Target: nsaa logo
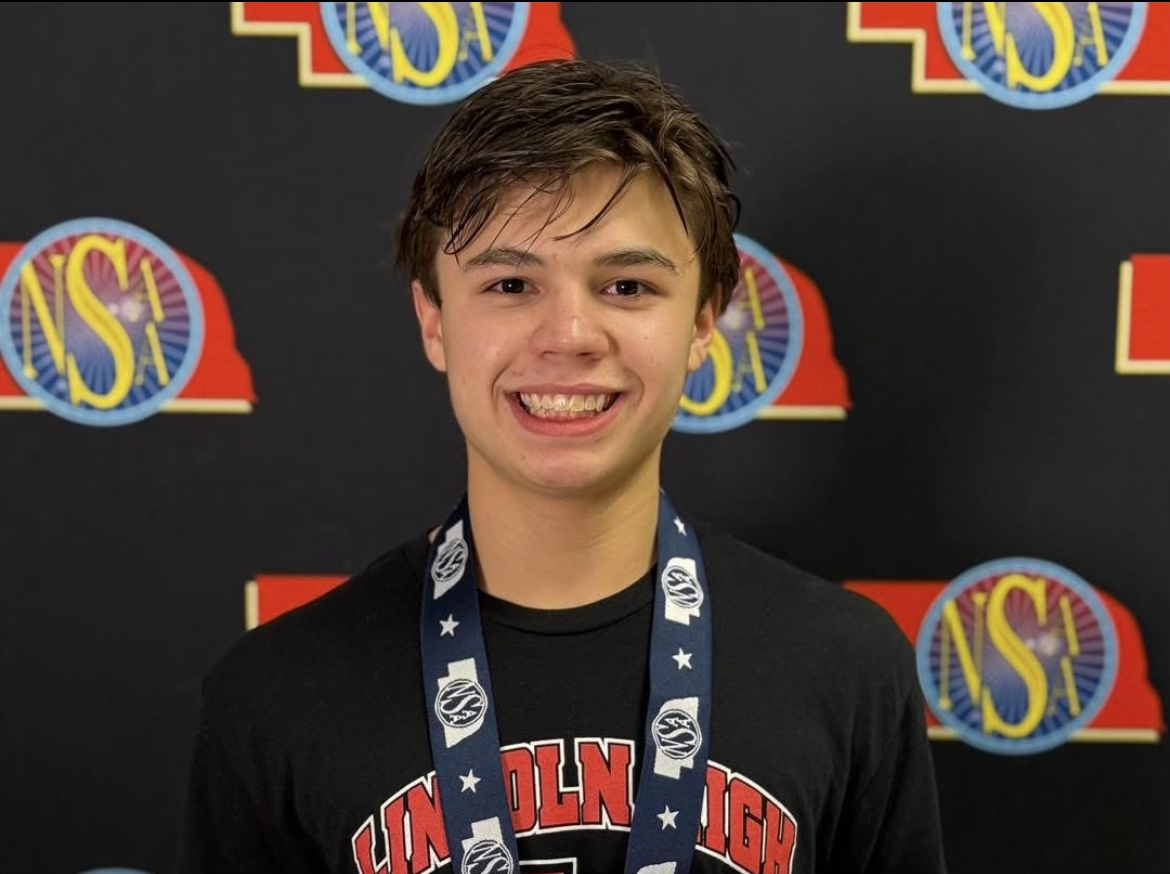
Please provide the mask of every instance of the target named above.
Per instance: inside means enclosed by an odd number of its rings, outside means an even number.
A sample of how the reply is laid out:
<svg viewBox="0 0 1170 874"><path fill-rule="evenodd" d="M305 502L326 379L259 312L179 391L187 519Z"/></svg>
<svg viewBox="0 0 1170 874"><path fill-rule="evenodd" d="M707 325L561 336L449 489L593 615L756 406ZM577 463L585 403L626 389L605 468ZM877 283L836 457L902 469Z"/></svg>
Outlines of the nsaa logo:
<svg viewBox="0 0 1170 874"><path fill-rule="evenodd" d="M936 599L920 629L917 644L919 677L928 702L936 717L972 745L993 753L1020 754L1041 752L1060 745L1095 716L1111 693L1118 667L1117 635L1109 611L1091 587L1074 573L1053 563L1023 558L998 560L973 568L953 581Z"/></svg>
<svg viewBox="0 0 1170 874"><path fill-rule="evenodd" d="M160 411L213 412L249 412L254 398L249 370L234 348L233 331L221 290L209 272L144 229L110 218L72 220L48 229L25 244L0 244L0 352L12 380L0 369L0 409L46 409L66 419L86 425L109 426L135 423Z"/></svg>
<svg viewBox="0 0 1170 874"><path fill-rule="evenodd" d="M509 69L543 59L575 56L575 45L560 19L560 3L467 2L463 3L347 2L296 3L236 2L232 5L232 32L237 35L297 37L300 85L316 87L368 88L399 102L430 105L459 101Z"/></svg>
<svg viewBox="0 0 1170 874"><path fill-rule="evenodd" d="M898 3L850 2L847 33L851 42L910 42L913 46L912 88L915 93L982 93L1004 104L1033 111L1069 106L1098 94L1170 95L1170 54L1164 50L1170 35L1170 3L1081 2L1077 3L979 2Z"/></svg>
<svg viewBox="0 0 1170 874"><path fill-rule="evenodd" d="M819 290L809 278L747 236L735 234L741 265L740 280L724 313L719 317L706 361L698 370L688 376L673 424L674 430L691 433L711 433L737 428L757 419L843 419L850 404L845 374L833 355L829 321Z"/></svg>

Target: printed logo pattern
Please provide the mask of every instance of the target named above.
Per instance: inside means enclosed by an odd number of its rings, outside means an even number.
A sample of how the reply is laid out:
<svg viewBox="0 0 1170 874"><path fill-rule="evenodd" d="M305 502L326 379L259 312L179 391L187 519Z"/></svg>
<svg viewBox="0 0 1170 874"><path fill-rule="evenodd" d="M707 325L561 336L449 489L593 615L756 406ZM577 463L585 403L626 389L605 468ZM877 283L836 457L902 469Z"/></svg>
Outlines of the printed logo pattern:
<svg viewBox="0 0 1170 874"><path fill-rule="evenodd" d="M436 558L432 571L432 578L435 584L434 596L436 600L444 595L460 582L466 569L469 557L469 547L463 535L463 525L461 521L452 525L445 533L443 541L439 544Z"/></svg>
<svg viewBox="0 0 1170 874"><path fill-rule="evenodd" d="M323 2L319 8L332 48L351 71L365 80L376 92L406 103L435 104L459 101L499 74L516 51L526 27L530 4L481 2L455 3L383 3Z"/></svg>
<svg viewBox="0 0 1170 874"><path fill-rule="evenodd" d="M513 874L513 860L504 843L499 819L494 818L472 823L472 838L462 840L464 854L461 868L462 874Z"/></svg>
<svg viewBox="0 0 1170 874"><path fill-rule="evenodd" d="M665 619L683 625L690 625L690 619L699 617L704 598L704 594L698 579L696 563L693 559L672 557L660 577L666 598L665 607Z"/></svg>
<svg viewBox="0 0 1170 874"><path fill-rule="evenodd" d="M458 3L340 3L232 2L231 7L231 30L237 36L295 37L297 46L298 82L302 87L368 89L394 100L416 104L442 104L460 100L495 77L519 66L548 58L575 57L575 44L560 18L560 2L527 3L462 2Z"/></svg>
<svg viewBox="0 0 1170 874"><path fill-rule="evenodd" d="M739 233L735 237L741 260L740 281L725 312L719 317L706 360L700 369L688 376L673 425L675 430L692 433L709 433L737 428L751 421L774 402L791 381L801 357L804 335L804 321L796 287L778 260L757 243Z"/></svg>
<svg viewBox="0 0 1170 874"><path fill-rule="evenodd" d="M1117 640L1110 614L1091 587L1071 571L1049 562L1020 558L986 563L960 576L943 591L932 606L920 630L917 643L919 677L928 702L936 717L974 746L993 753L1022 754L1043 752L1061 744L1095 716L1110 695L1117 670Z"/></svg>
<svg viewBox="0 0 1170 874"><path fill-rule="evenodd" d="M852 2L848 4L848 39L855 43L908 43L913 45L911 87L915 94L983 94L1006 105L1029 110L1062 108L1099 95L1170 96L1170 54L1165 48L1170 28L1170 2L1134 3Z"/></svg>
<svg viewBox="0 0 1170 874"><path fill-rule="evenodd" d="M937 4L939 29L948 52L956 67L990 96L1006 104L1026 109L1047 109L1067 106L1093 96L1103 83L1111 81L1128 62L1143 32L1147 3L995 3L951 2Z"/></svg>
<svg viewBox="0 0 1170 874"><path fill-rule="evenodd" d="M699 699L695 697L666 700L651 724L651 731L656 749L654 774L678 780L684 768L689 769L694 767L694 759L702 745L703 738L699 723Z"/></svg>
<svg viewBox="0 0 1170 874"><path fill-rule="evenodd" d="M123 425L147 418L180 392L194 373L203 345L203 312L194 281L175 253L155 235L129 224L109 219L80 219L52 227L31 240L11 263L0 282L0 352L21 389L61 417L87 425Z"/></svg>
<svg viewBox="0 0 1170 874"><path fill-rule="evenodd" d="M444 728L446 748L450 748L471 736L482 726L488 707L487 695L479 682L474 658L448 663L448 674L439 680L439 687L434 704L435 713Z"/></svg>

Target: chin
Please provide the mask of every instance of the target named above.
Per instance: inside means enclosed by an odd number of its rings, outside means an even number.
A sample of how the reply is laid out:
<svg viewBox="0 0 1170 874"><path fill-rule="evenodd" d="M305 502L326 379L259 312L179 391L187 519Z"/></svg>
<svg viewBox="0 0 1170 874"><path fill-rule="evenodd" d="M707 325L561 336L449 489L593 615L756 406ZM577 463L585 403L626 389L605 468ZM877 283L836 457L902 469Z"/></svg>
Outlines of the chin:
<svg viewBox="0 0 1170 874"><path fill-rule="evenodd" d="M630 472L594 463L568 462L558 463L548 460L542 464L532 464L513 470L512 479L532 491L552 497L571 497L611 491L630 479Z"/></svg>
<svg viewBox="0 0 1170 874"><path fill-rule="evenodd" d="M582 471L559 471L553 472L528 473L523 478L524 483L532 490L551 497L574 497L607 490L616 480L612 477L606 477Z"/></svg>

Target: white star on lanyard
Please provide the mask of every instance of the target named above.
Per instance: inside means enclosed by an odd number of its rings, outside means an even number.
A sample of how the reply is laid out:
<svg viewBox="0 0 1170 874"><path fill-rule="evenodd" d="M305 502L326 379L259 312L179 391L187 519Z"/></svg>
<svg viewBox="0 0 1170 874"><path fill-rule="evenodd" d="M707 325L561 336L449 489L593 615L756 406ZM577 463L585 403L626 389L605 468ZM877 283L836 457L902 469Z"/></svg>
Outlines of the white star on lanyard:
<svg viewBox="0 0 1170 874"><path fill-rule="evenodd" d="M677 829L676 820L679 811L672 811L667 804L663 813L655 815L662 821L662 831L668 827Z"/></svg>
<svg viewBox="0 0 1170 874"><path fill-rule="evenodd" d="M475 776L472 768L467 775L460 775L460 779L462 782L462 786L461 793L469 790L474 794L476 791L476 785L482 779Z"/></svg>
<svg viewBox="0 0 1170 874"><path fill-rule="evenodd" d="M679 534L685 537L686 533L685 526L681 519L677 515L674 520L674 522L678 530Z"/></svg>
<svg viewBox="0 0 1170 874"><path fill-rule="evenodd" d="M453 637L455 636L455 629L460 623L454 619L453 614L450 614L446 620L440 620L441 628L440 636L444 636L449 635Z"/></svg>
<svg viewBox="0 0 1170 874"><path fill-rule="evenodd" d="M680 670L684 667L692 670L691 658L693 654L685 652L680 646L678 653L670 657L678 663L678 669Z"/></svg>

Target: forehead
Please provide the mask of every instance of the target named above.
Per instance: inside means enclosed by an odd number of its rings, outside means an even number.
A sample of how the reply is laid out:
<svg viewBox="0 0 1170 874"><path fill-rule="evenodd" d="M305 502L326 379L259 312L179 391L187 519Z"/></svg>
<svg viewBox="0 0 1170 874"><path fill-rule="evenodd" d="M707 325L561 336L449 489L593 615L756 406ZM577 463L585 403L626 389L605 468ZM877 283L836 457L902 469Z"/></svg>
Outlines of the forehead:
<svg viewBox="0 0 1170 874"><path fill-rule="evenodd" d="M625 171L617 165L600 165L583 170L561 185L534 183L521 184L505 191L488 223L455 259L463 261L491 248L504 247L549 252L591 251L619 247L643 246L664 250L680 267L694 260L694 247L667 187L653 171L639 172L619 194Z"/></svg>

